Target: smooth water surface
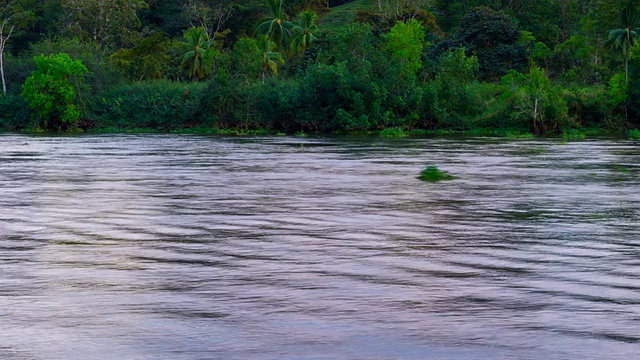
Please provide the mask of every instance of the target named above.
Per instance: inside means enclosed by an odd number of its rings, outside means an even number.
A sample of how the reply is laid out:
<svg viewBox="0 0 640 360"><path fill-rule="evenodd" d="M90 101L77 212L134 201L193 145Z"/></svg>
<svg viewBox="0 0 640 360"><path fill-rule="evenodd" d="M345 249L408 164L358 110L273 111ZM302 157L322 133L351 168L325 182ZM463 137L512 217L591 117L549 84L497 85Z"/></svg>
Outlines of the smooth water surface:
<svg viewBox="0 0 640 360"><path fill-rule="evenodd" d="M555 140L441 139L231 138L157 135L131 136L35 137L0 135L0 359L433 359L475 360L640 359L640 144L626 141L596 140L563 144ZM416 180L419 171L431 163L459 177L455 180L433 184Z"/></svg>

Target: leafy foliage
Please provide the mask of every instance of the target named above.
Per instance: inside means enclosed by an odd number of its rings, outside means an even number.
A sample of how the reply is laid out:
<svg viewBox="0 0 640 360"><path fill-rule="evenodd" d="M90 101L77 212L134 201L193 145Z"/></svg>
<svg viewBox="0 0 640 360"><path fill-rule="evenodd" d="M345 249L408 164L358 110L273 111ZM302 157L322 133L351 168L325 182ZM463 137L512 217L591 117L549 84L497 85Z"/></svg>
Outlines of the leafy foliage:
<svg viewBox="0 0 640 360"><path fill-rule="evenodd" d="M440 59L440 65L435 80L435 89L437 94L438 106L441 108L439 126L454 128L458 130L463 130L465 126L462 123L463 117L474 113L471 87L476 83L479 64L477 57L466 55L464 48L460 48L447 51Z"/></svg>
<svg viewBox="0 0 640 360"><path fill-rule="evenodd" d="M278 73L278 65L284 64L284 59L281 53L276 52L277 44L273 41L266 35L259 35L257 41L257 45L261 54L262 58L262 80L270 72L277 76Z"/></svg>
<svg viewBox="0 0 640 360"><path fill-rule="evenodd" d="M169 52L170 40L162 33L156 33L152 35L138 40L134 47L130 48L122 48L111 55L111 59L116 68L120 68L127 78L138 81L163 78L164 70L168 67L169 59Z"/></svg>
<svg viewBox="0 0 640 360"><path fill-rule="evenodd" d="M294 24L288 20L288 18L284 10L284 0L268 0L268 4L271 16L262 20L256 28L256 32L261 35L265 35L270 40L287 51L290 48L291 40L293 33Z"/></svg>
<svg viewBox="0 0 640 360"><path fill-rule="evenodd" d="M555 130L568 125L564 123L567 119L568 109L566 102L562 96L562 90L556 86L552 86L550 81L543 69L533 66L530 70L528 74L522 74L512 71L502 79L502 83L505 89L502 99L509 105L509 116L523 125L528 124L534 133L544 132L550 130Z"/></svg>
<svg viewBox="0 0 640 360"><path fill-rule="evenodd" d="M524 46L519 43L521 32L513 20L506 14L484 7L478 7L467 13L460 22L460 29L451 47L464 46L468 53L477 56L480 67L480 77L486 79L493 79L503 76L510 70L522 71L527 63L527 58Z"/></svg>
<svg viewBox="0 0 640 360"><path fill-rule="evenodd" d="M112 0L108 1L100 0L59 0L62 7L68 16L66 26L68 33L81 36L86 40L91 40L102 46L109 48L113 48L125 44L131 36L133 29L142 25L138 16L138 11L148 7L147 3L142 0Z"/></svg>
<svg viewBox="0 0 640 360"><path fill-rule="evenodd" d="M3 95L7 95L7 89L5 76L4 53L8 42L13 36L16 31L25 27L29 22L33 20L34 15L31 11L27 10L17 1L11 1L7 0L0 4L0 76L2 84L2 89Z"/></svg>
<svg viewBox="0 0 640 360"><path fill-rule="evenodd" d="M632 50L630 58L628 87L627 88L627 99L629 120L636 126L640 125L640 42L637 42Z"/></svg>
<svg viewBox="0 0 640 360"><path fill-rule="evenodd" d="M16 94L8 94L0 97L0 130L11 131L16 131L30 128L34 125L32 121L30 121L30 111L28 106L23 99L23 98Z"/></svg>
<svg viewBox="0 0 640 360"><path fill-rule="evenodd" d="M231 56L232 74L243 76L247 79L257 79L263 70L262 57L261 51L256 40L252 38L242 38L235 43Z"/></svg>
<svg viewBox="0 0 640 360"><path fill-rule="evenodd" d="M7 0L0 3L0 21L7 18L7 8L28 10L33 21L23 21L0 52L0 71L6 67L7 96L0 103L0 127L18 129L31 126L27 116L40 123L41 116L18 96L19 87L34 69L33 56L66 53L73 59L81 60L89 72L69 77L75 93L72 103L82 114L79 126L154 127L172 131L188 126L234 127L243 130L267 127L290 133L324 131L332 132L409 131L424 129L444 131L486 128L508 127L529 132L563 131L584 126L626 129L640 123L640 94L636 4L627 0L542 0L538 1L436 0L251 0L239 1L209 0L85 0ZM51 112L53 129L74 128L73 122L62 122L63 112ZM85 113L85 104L91 104L91 112ZM0 28L0 41L7 36ZM623 56L626 71L620 70ZM152 116L169 118L152 120Z"/></svg>
<svg viewBox="0 0 640 360"><path fill-rule="evenodd" d="M207 85L203 83L176 83L168 81L158 81L119 86L102 93L92 101L90 112L90 117L95 126L99 128L118 128L122 129L141 128L147 128L165 130L172 130L201 125L200 121L195 120L193 115L198 109Z"/></svg>
<svg viewBox="0 0 640 360"><path fill-rule="evenodd" d="M631 54L631 49L638 38L640 38L640 12L635 1L627 1L625 8L620 12L620 24L621 28L610 30L608 41L615 49L620 49L623 54L625 61L625 67L626 79L628 82L628 73L629 61Z"/></svg>
<svg viewBox="0 0 640 360"><path fill-rule="evenodd" d="M425 45L424 39L425 35L421 25L417 20L397 22L386 37L387 41L387 47L392 53L396 60L404 66L403 75L408 76L415 76L417 72L422 66L421 54Z"/></svg>
<svg viewBox="0 0 640 360"><path fill-rule="evenodd" d="M33 111L38 120L38 127L51 131L73 129L77 127L77 123L80 116L80 112L77 106L76 89L87 69L80 61L71 59L66 52L48 56L41 55L34 58L37 68L25 82L23 89L22 96Z"/></svg>
<svg viewBox="0 0 640 360"><path fill-rule="evenodd" d="M29 53L30 57L28 63L31 67L32 62L31 58L40 55L52 55L60 53L66 53L72 58L80 61L87 67L88 71L84 77L85 81L79 85L85 84L91 89L84 89L85 94L91 91L99 92L118 85L124 80L121 73L114 68L110 60L108 51L100 47L95 42L83 42L76 38L60 38L52 40L45 40L31 46Z"/></svg>
<svg viewBox="0 0 640 360"><path fill-rule="evenodd" d="M306 10L298 15L298 19L293 24L292 50L296 52L304 52L316 39L315 33L317 33L319 29L316 23L318 16L316 13L310 10Z"/></svg>

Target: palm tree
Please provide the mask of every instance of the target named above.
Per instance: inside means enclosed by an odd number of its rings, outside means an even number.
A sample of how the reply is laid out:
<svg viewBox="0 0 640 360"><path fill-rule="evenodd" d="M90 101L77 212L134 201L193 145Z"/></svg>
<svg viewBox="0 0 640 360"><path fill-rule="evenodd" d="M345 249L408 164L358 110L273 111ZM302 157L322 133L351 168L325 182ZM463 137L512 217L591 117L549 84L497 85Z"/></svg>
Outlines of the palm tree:
<svg viewBox="0 0 640 360"><path fill-rule="evenodd" d="M258 36L257 40L260 51L262 55L262 78L264 82L265 75L270 71L277 75L278 71L278 64L284 64L284 60L281 53L274 51L277 47L276 43L269 38L264 34Z"/></svg>
<svg viewBox="0 0 640 360"><path fill-rule="evenodd" d="M213 59L214 51L213 44L209 39L208 35L203 27L193 27L184 32L183 36L185 41L179 43L187 50L182 59L181 67L183 68L188 67L188 74L191 79L197 79L202 80L213 70Z"/></svg>
<svg viewBox="0 0 640 360"><path fill-rule="evenodd" d="M283 0L268 0L268 4L271 12L271 16L262 20L256 28L256 32L260 35L266 35L271 40L284 49L288 49L291 41L292 29L294 26L293 22L288 21L283 6Z"/></svg>
<svg viewBox="0 0 640 360"><path fill-rule="evenodd" d="M629 0L627 4L620 14L620 21L621 28L610 30L609 33L608 43L612 44L614 48L622 50L625 60L625 65L626 81L628 82L629 69L628 69L631 50L635 42L640 36L640 13L636 7L635 2Z"/></svg>
<svg viewBox="0 0 640 360"><path fill-rule="evenodd" d="M318 27L315 22L319 16L311 10L306 10L298 15L299 19L294 22L294 29L293 27L294 36L292 40L292 49L297 52L304 52L308 46L310 46L316 39L314 33L318 31Z"/></svg>

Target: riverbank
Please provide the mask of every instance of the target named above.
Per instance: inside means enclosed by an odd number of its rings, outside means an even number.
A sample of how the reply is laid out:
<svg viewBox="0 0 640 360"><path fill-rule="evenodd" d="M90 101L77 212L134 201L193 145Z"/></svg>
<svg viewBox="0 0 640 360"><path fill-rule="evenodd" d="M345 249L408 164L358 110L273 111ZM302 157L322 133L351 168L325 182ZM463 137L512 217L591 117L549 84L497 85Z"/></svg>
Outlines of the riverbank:
<svg viewBox="0 0 640 360"><path fill-rule="evenodd" d="M106 128L97 128L72 132L47 132L30 130L7 132L0 131L0 133L35 134L41 135L52 134L77 135L90 134L180 134L234 136L282 136L311 137L334 136L375 137L392 139L399 138L446 137L492 137L512 139L556 138L564 140L579 140L601 138L606 138L640 140L640 130L636 129L626 131L614 131L596 128L574 129L558 133L550 132L545 134L535 135L527 130L514 128L479 128L462 131L448 129L430 130L417 129L413 130L405 130L397 128L389 128L379 131L347 132L339 132L329 133L300 131L287 133L270 129L230 129L195 127L176 130L163 130L151 128L121 128L110 127Z"/></svg>

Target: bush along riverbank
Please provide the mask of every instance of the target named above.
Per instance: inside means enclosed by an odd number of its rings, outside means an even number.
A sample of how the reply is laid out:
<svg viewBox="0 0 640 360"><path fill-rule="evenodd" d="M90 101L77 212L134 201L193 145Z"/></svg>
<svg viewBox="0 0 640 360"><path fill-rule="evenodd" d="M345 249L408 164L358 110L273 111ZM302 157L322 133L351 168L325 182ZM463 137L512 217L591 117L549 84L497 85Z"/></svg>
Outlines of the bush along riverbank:
<svg viewBox="0 0 640 360"><path fill-rule="evenodd" d="M335 9L318 9L301 0L291 4L278 0L269 0L271 12L255 6L256 14L269 15L254 28L237 19L227 30L215 32L205 26L168 30L149 22L150 33L127 39L114 35L100 40L63 34L53 39L32 37L30 47L16 48L5 59L7 90L0 98L0 130L8 131L160 132L230 134L257 133L313 134L318 133L378 134L389 139L413 135L448 134L487 135L520 138L550 134L577 141L597 132L621 133L635 139L640 122L640 42L616 38L618 21L610 20L602 31L611 41L590 45L591 33L574 25L571 37L551 49L552 39L537 40L535 35L521 14L495 9L481 1L454 21L467 32L453 30L450 17L436 16L438 9L404 4L393 14L382 8L366 7L365 2L337 4ZM634 2L622 2L607 9L612 16L640 12ZM38 17L18 6L11 11L25 16L20 37L30 33L29 17ZM139 16L161 10L136 8L131 15L138 20L121 24L135 30L133 23L150 20ZM345 21L331 16L361 5L356 16ZM596 6L575 19L577 23L603 9ZM583 58L563 59L578 47ZM590 63L591 51L601 55L600 60ZM285 11L296 11L299 16L287 17ZM323 16L331 26L322 28ZM486 39L492 45L487 47L479 38ZM87 26L78 20L77 27Z"/></svg>

